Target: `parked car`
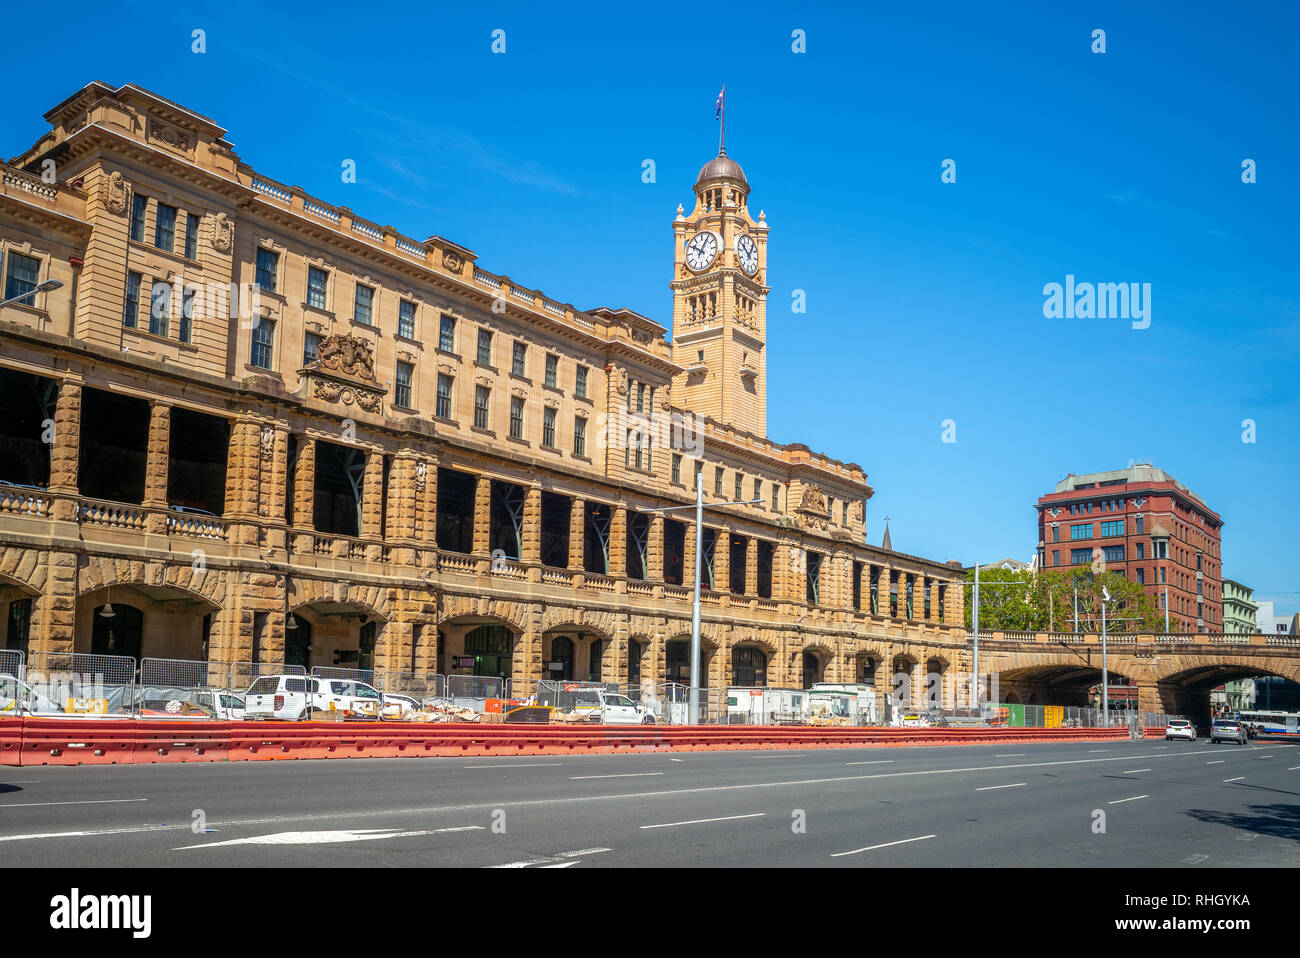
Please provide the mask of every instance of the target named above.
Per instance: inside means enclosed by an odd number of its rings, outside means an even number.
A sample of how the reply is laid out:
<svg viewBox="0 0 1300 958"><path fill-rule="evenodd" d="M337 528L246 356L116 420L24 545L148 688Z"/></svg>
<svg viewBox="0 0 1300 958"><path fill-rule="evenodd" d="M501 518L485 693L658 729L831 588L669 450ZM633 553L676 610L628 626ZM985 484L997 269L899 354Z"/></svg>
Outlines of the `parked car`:
<svg viewBox="0 0 1300 958"><path fill-rule="evenodd" d="M655 717L652 711L623 695L601 689L583 689L579 695L572 711L586 713L586 721L607 724L627 724L650 725L655 724Z"/></svg>
<svg viewBox="0 0 1300 958"><path fill-rule="evenodd" d="M299 720L309 717L310 710L342 712L345 716L378 718L389 704L400 717L405 717L407 709L414 705L414 700L404 696L385 696L368 683L353 680L314 676L288 675L268 675L256 680L245 695L245 717L249 719L268 719Z"/></svg>
<svg viewBox="0 0 1300 958"><path fill-rule="evenodd" d="M1235 720L1217 719L1212 722L1210 738L1212 743L1234 741L1241 745L1247 744L1247 733L1244 726Z"/></svg>
<svg viewBox="0 0 1300 958"><path fill-rule="evenodd" d="M245 714L244 699L240 694L225 690L199 689L171 689L151 687L138 690L136 702L141 716L156 718L165 717L188 718L214 718L220 720L242 720Z"/></svg>
<svg viewBox="0 0 1300 958"><path fill-rule="evenodd" d="M1168 721L1166 728L1166 741L1176 738L1182 738L1191 741L1196 741L1197 736L1196 731L1192 723L1186 720L1178 719L1172 719Z"/></svg>
<svg viewBox="0 0 1300 958"><path fill-rule="evenodd" d="M308 694L309 685L313 680L303 675L265 675L255 680L245 694L245 718L249 720L277 719L282 720L299 720L308 717L310 705Z"/></svg>
<svg viewBox="0 0 1300 958"><path fill-rule="evenodd" d="M28 714L64 714L64 709L47 696L37 691L26 683L9 674L0 674L0 716L8 716Z"/></svg>

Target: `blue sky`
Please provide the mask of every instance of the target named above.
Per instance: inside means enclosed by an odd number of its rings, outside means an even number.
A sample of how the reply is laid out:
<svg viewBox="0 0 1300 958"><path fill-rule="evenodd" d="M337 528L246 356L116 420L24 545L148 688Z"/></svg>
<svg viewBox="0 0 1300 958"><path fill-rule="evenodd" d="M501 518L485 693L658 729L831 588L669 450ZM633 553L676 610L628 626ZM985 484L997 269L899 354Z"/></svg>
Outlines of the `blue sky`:
<svg viewBox="0 0 1300 958"><path fill-rule="evenodd" d="M1298 73L1291 45L1300 19L1294 4L1225 5L1221 3L926 5L923 18L883 4L846 12L786 4L711 4L653 5L434 5L413 13L393 4L234 4L121 5L25 34L0 65L6 91L0 152L14 155L42 133L41 114L90 79L142 85L216 119L252 167L420 239L435 232L475 249L485 267L581 307L628 306L669 325L672 217L718 142L713 106L720 85L728 86L728 153L742 164L769 225L769 433L863 465L877 493L868 506L868 537L877 543L888 514L895 548L945 561L1029 557L1035 548L1035 500L1064 476L1150 459L1192 488L1224 517L1224 570L1288 612L1300 608L1300 410L1295 385L1300 346ZM1151 283L1152 323L1142 331L1119 319L1045 319L1043 285L1078 281ZM807 314L790 312L792 290L806 290ZM1241 183L1243 159L1256 160L1258 183ZM357 161L358 183L341 183L343 160ZM206 30L207 53L191 53L192 30ZM940 183L941 162L955 160L957 183ZM491 53L492 30L505 29L506 53ZM943 419L956 421L956 443L941 443ZM1106 30L1106 53L1090 52L1095 28ZM642 183L643 159L656 161L656 183ZM806 31L806 53L791 52L793 30ZM1242 443L1243 419L1255 420L1256 443Z"/></svg>

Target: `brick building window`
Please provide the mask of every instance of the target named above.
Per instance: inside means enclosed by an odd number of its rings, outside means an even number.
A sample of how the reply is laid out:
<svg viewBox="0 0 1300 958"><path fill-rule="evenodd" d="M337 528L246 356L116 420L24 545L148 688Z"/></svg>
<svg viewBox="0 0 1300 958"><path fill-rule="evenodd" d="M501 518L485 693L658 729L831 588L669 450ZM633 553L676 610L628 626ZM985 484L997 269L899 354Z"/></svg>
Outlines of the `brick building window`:
<svg viewBox="0 0 1300 958"><path fill-rule="evenodd" d="M743 495L743 476L738 472L734 478L734 499L738 501L742 499Z"/></svg>
<svg viewBox="0 0 1300 958"><path fill-rule="evenodd" d="M1102 537L1115 537L1124 535L1124 520L1115 520L1101 523L1101 533Z"/></svg>
<svg viewBox="0 0 1300 958"><path fill-rule="evenodd" d="M307 285L307 302L309 306L322 310L327 310L327 295L328 273L324 270L309 266Z"/></svg>
<svg viewBox="0 0 1300 958"><path fill-rule="evenodd" d="M396 364L394 401L396 405L410 409L412 405L412 391L413 365L399 360Z"/></svg>
<svg viewBox="0 0 1300 958"><path fill-rule="evenodd" d="M438 374L435 416L445 419L451 419L452 393L453 378L445 374Z"/></svg>
<svg viewBox="0 0 1300 958"><path fill-rule="evenodd" d="M714 495L721 497L723 494L723 479L724 471L723 467L715 467L714 480Z"/></svg>
<svg viewBox="0 0 1300 958"><path fill-rule="evenodd" d="M1088 548L1082 549L1071 549L1071 565L1077 565L1091 562L1092 550Z"/></svg>
<svg viewBox="0 0 1300 958"><path fill-rule="evenodd" d="M678 453L673 453L671 461L671 481L674 483L681 483L681 466L682 456Z"/></svg>
<svg viewBox="0 0 1300 958"><path fill-rule="evenodd" d="M1085 523L1083 524L1076 524L1071 526L1071 540L1087 539L1092 537L1093 527L1092 523Z"/></svg>

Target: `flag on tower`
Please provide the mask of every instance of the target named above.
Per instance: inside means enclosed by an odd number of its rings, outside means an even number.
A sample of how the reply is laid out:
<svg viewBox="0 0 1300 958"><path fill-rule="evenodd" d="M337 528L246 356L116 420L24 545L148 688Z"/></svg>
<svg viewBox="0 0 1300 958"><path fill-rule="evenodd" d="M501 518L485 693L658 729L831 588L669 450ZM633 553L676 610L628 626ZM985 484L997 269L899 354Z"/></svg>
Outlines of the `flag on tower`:
<svg viewBox="0 0 1300 958"><path fill-rule="evenodd" d="M715 105L715 120L720 118L724 107L725 93L725 85L724 85L717 98Z"/></svg>

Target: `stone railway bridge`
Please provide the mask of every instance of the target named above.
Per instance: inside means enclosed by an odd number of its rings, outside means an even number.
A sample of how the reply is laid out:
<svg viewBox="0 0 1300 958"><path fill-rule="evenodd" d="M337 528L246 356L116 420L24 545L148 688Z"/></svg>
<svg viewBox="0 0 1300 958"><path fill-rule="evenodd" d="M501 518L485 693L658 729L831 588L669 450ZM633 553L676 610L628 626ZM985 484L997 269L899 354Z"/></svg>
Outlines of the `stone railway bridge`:
<svg viewBox="0 0 1300 958"><path fill-rule="evenodd" d="M1205 720L1209 714L1209 691L1225 682L1254 677L1277 676L1300 683L1300 637L1274 635L1171 634L1107 635L1106 648L1110 684L1136 684L1140 711L1183 714ZM979 672L997 678L996 698L1003 702L1088 706L1089 690L1102 682L1102 646L1099 634L1001 632L981 633L979 640Z"/></svg>

